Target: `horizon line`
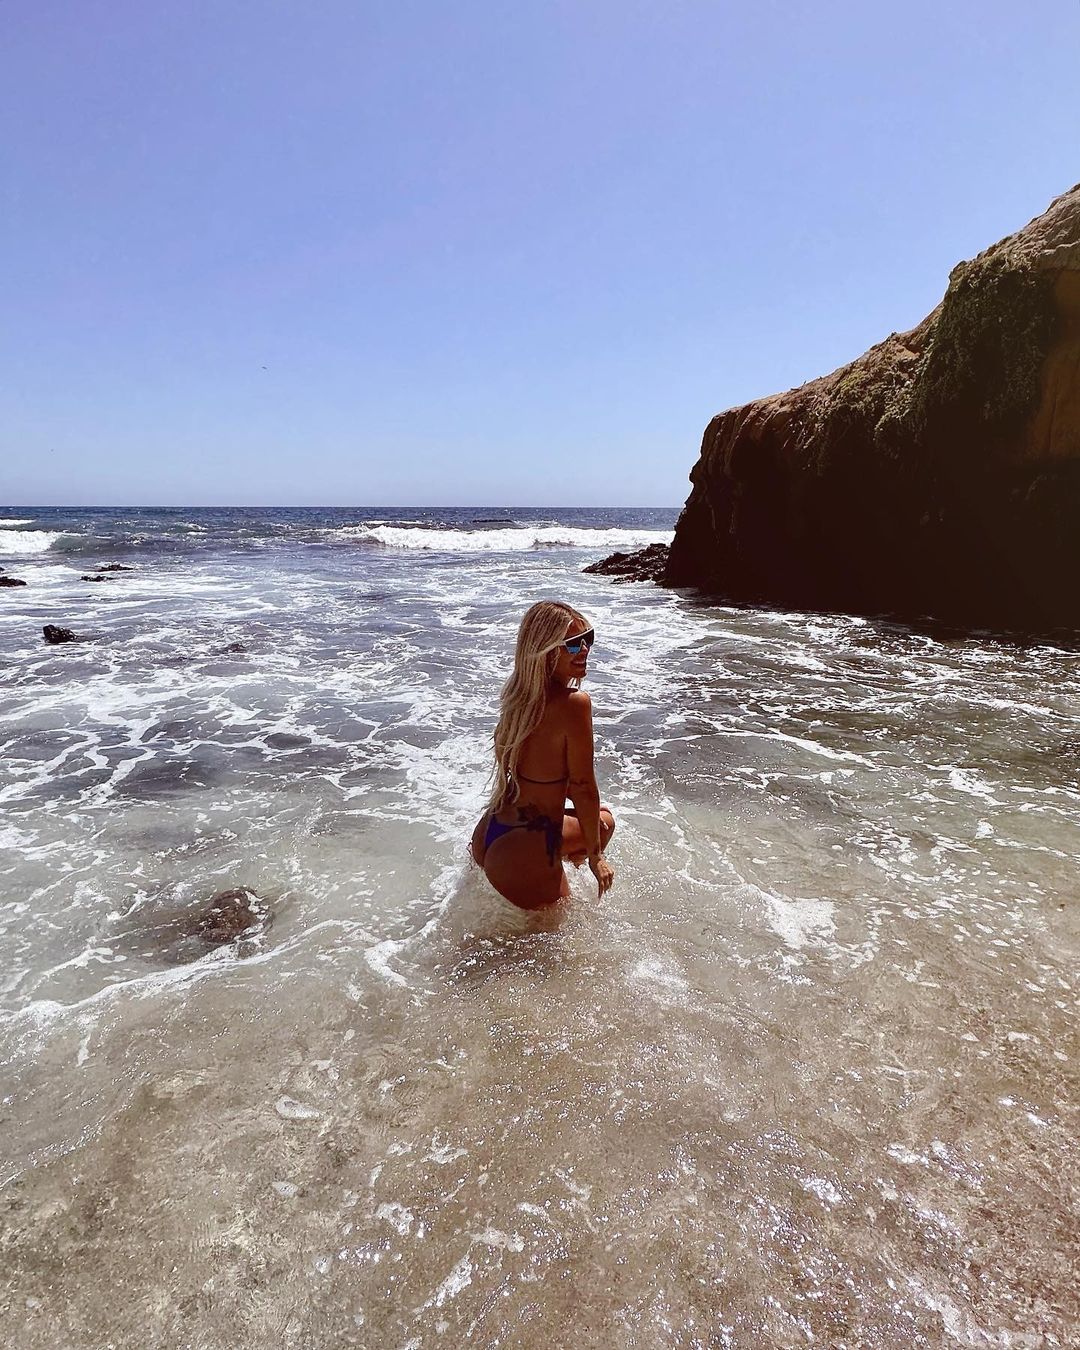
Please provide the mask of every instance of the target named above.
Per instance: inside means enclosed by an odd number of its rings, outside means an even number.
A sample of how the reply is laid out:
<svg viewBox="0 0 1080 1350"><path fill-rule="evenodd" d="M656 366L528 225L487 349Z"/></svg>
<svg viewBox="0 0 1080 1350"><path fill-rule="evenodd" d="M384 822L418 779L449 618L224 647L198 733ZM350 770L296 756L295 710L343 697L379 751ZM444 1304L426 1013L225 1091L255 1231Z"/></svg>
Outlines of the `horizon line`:
<svg viewBox="0 0 1080 1350"><path fill-rule="evenodd" d="M3 504L0 511L135 509L140 510L352 510L366 509L381 510L619 510L659 510L682 509L679 503L657 505L653 504L618 505L597 503L580 505L560 504L471 503L465 504L409 503L355 503L346 505L314 504L301 505L224 503L211 504L115 503L78 504L62 503L48 504Z"/></svg>

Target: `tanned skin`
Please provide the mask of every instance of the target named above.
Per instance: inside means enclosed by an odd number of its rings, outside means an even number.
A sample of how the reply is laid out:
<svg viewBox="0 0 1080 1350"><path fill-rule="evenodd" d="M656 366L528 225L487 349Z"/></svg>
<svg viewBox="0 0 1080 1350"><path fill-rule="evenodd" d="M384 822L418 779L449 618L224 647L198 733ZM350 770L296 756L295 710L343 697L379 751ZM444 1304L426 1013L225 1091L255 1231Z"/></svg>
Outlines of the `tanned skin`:
<svg viewBox="0 0 1080 1350"><path fill-rule="evenodd" d="M497 837L485 852L484 841L489 816L482 817L473 832L471 849L474 860L482 867L495 889L513 904L526 909L542 908L570 894L562 863L564 859L579 865L587 860L602 896L612 885L614 874L602 853L616 826L611 812L601 805L593 767L594 746L591 701L585 691L568 687L585 676L589 651L584 646L576 656L560 649L542 722L525 741L517 768L525 778L557 781L521 782L519 798L496 818L503 823L525 826ZM568 639L588 630L586 625L574 619L567 626ZM566 797L573 802L573 810L566 810Z"/></svg>

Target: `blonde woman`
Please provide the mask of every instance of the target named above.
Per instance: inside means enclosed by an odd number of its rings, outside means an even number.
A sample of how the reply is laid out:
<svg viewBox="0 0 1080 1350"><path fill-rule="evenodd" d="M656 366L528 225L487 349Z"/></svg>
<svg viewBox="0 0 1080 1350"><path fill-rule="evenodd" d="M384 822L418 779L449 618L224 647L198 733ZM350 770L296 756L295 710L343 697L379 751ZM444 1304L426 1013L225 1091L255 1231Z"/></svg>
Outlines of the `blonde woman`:
<svg viewBox="0 0 1080 1350"><path fill-rule="evenodd" d="M613 872L602 853L614 830L614 817L600 802L593 767L594 748L590 697L579 688L594 640L594 631L580 613L566 604L543 600L525 612L518 632L513 671L501 693L501 712L494 736L495 753L494 788L485 813L472 833L471 852L496 890L514 905L530 910L551 904L570 894L562 864L564 858L578 864L587 860L602 896L612 885ZM567 796L575 809L566 810Z"/></svg>

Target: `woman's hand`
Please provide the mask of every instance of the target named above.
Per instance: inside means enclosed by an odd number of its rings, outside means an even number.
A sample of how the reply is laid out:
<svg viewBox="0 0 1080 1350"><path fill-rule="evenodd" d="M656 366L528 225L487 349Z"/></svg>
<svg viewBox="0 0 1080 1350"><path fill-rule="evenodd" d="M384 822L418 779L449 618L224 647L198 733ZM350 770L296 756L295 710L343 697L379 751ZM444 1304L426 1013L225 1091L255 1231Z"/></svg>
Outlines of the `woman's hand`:
<svg viewBox="0 0 1080 1350"><path fill-rule="evenodd" d="M611 867L600 854L589 857L589 866L598 884L598 897L604 895L610 888L613 883L614 873Z"/></svg>

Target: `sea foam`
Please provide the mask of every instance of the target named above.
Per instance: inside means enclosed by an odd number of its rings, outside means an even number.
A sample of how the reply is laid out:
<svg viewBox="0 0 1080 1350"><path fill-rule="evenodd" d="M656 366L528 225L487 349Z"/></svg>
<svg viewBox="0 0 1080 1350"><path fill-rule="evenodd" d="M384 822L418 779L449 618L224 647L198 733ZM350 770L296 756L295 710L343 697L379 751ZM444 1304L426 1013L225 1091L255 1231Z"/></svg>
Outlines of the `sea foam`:
<svg viewBox="0 0 1080 1350"><path fill-rule="evenodd" d="M639 548L654 543L669 543L673 535L670 531L587 528L576 528L564 525L532 526L477 530L437 529L381 525L362 525L334 531L335 536L352 543L372 543L395 549L446 552L516 552L550 548L592 548L610 550Z"/></svg>
<svg viewBox="0 0 1080 1350"><path fill-rule="evenodd" d="M28 555L46 552L61 536L60 532L8 528L0 528L0 556ZM6 521L4 525L13 525L20 522Z"/></svg>

